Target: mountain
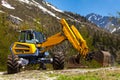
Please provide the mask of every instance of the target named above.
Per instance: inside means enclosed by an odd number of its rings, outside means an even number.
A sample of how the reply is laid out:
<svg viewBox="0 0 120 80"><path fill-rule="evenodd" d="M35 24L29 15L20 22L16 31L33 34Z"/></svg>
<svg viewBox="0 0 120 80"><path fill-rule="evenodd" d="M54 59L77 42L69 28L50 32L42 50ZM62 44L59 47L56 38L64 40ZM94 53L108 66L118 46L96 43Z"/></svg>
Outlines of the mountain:
<svg viewBox="0 0 120 80"><path fill-rule="evenodd" d="M69 24L70 25L75 25L76 27L80 32L83 37L86 41L90 51L99 50L105 50L110 51L113 56L114 56L116 60L117 58L120 59L120 57L115 57L120 54L119 52L120 50L120 39L119 35L116 35L112 34L109 32L102 29L89 21L84 17L78 14L66 11L59 10L59 9L44 0L5 0L1 0L0 3L0 46L0 70L5 70L3 66L5 66L7 58L7 55L10 54L10 53L9 49L11 44L12 43L18 40L18 32L19 30L30 29L34 29L38 31L40 31L44 33L46 37L52 36L52 35L61 31L62 31L62 27L59 22L61 18L65 18ZM52 49L51 48L50 53L52 53L56 51L56 50L65 52L65 53L68 57L70 54L74 54L78 53L72 46L69 42L66 41L56 46ZM118 61L120 61L119 59Z"/></svg>
<svg viewBox="0 0 120 80"><path fill-rule="evenodd" d="M92 13L87 15L86 14L86 18L93 23L95 23L97 26L102 28L112 33L118 31L120 29L120 25L118 23L118 19L114 17L106 16L102 16L98 14Z"/></svg>

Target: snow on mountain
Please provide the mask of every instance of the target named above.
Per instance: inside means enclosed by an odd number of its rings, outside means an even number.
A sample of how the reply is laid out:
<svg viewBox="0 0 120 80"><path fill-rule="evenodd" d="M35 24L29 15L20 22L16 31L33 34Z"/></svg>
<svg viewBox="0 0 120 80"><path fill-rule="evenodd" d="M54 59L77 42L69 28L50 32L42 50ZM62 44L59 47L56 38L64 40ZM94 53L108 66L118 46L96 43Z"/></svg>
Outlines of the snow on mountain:
<svg viewBox="0 0 120 80"><path fill-rule="evenodd" d="M2 5L3 6L9 9L16 9L9 4L9 3L4 0L1 1Z"/></svg>
<svg viewBox="0 0 120 80"><path fill-rule="evenodd" d="M104 27L106 23L107 20L106 17L103 17L103 16L92 13L90 15L89 13L86 17L87 19L93 23L94 23L99 27ZM104 18L104 20L102 19Z"/></svg>
<svg viewBox="0 0 120 80"><path fill-rule="evenodd" d="M102 16L92 13L92 14L86 16L88 19L90 21L94 19L94 20L98 20L98 22L101 18L102 20ZM90 17L90 15L91 15L91 16ZM99 17L98 18L98 16L99 16Z"/></svg>
<svg viewBox="0 0 120 80"><path fill-rule="evenodd" d="M10 15L9 14L8 18L12 23L18 25L22 22L24 21L20 18L16 16Z"/></svg>
<svg viewBox="0 0 120 80"><path fill-rule="evenodd" d="M29 4L31 2L28 0L17 0L24 3Z"/></svg>
<svg viewBox="0 0 120 80"><path fill-rule="evenodd" d="M9 16L12 17L20 21L24 21L20 18L12 15Z"/></svg>
<svg viewBox="0 0 120 80"><path fill-rule="evenodd" d="M88 19L90 22L92 17L92 16L91 15Z"/></svg>
<svg viewBox="0 0 120 80"><path fill-rule="evenodd" d="M58 9L47 2L43 1L42 0L43 4L44 4L48 6L49 7L50 7L56 11L59 12L63 13L63 11Z"/></svg>
<svg viewBox="0 0 120 80"><path fill-rule="evenodd" d="M55 15L56 14L50 11L44 7L39 3L34 0L28 1L30 0L18 0L21 2L31 5L35 6L42 10L43 12L47 13L52 16L58 18L56 19L61 19L59 17ZM57 10L57 9L56 8L56 10Z"/></svg>
<svg viewBox="0 0 120 80"><path fill-rule="evenodd" d="M0 13L6 13L4 11L0 10Z"/></svg>
<svg viewBox="0 0 120 80"><path fill-rule="evenodd" d="M119 26L118 31L120 28Z"/></svg>
<svg viewBox="0 0 120 80"><path fill-rule="evenodd" d="M116 31L118 29L114 28L111 32L112 33Z"/></svg>

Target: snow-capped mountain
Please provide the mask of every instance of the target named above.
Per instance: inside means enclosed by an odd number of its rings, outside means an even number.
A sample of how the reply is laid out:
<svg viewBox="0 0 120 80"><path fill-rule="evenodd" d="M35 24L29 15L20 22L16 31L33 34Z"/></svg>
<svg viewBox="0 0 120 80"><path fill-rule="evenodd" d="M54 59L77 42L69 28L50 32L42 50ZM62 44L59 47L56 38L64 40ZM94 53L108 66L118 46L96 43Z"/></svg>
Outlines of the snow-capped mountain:
<svg viewBox="0 0 120 80"><path fill-rule="evenodd" d="M97 14L91 13L92 14L88 14L86 17L87 19L93 23L95 23L97 26L102 28L106 30L111 32L112 33L118 30L120 29L118 28L120 28L118 23L117 22L117 18L112 17L108 16L102 16Z"/></svg>

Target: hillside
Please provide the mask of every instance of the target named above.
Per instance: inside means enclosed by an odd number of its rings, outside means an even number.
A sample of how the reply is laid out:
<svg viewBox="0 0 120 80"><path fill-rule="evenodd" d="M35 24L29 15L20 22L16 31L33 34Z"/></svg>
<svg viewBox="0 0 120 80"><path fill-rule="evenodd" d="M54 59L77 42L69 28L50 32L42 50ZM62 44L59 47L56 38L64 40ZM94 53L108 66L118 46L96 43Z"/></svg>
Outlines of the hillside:
<svg viewBox="0 0 120 80"><path fill-rule="evenodd" d="M82 35L87 42L88 45L90 49L90 51L99 50L106 50L110 51L113 56L119 61L120 57L119 58L120 50L120 37L117 35L112 34L98 27L94 24L90 22L85 18L84 17L77 14L65 11L60 10L55 7L47 2L43 0L5 0L1 0L0 5L0 35L3 35L1 36L0 37L0 45L3 45L1 46L0 47L0 66L0 70L5 70L5 67L3 69L3 65L4 67L6 63L7 55L10 54L9 48L12 43L18 39L18 35L17 31L19 30L30 29L34 29L38 31L41 31L48 37L62 30L62 28L59 22L59 21L61 18L65 18L71 26L71 24L73 24L75 25ZM57 50L64 51L65 53L66 55L71 54L76 54L76 52L72 46L66 41L61 44L57 46L50 50L50 52L53 52ZM63 49L64 47L64 50Z"/></svg>

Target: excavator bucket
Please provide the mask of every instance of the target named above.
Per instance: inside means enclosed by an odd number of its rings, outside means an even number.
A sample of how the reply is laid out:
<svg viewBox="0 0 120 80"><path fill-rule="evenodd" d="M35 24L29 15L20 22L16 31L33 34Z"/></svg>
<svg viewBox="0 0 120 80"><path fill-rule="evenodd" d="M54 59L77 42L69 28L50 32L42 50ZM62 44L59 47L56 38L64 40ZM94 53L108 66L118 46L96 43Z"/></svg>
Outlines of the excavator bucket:
<svg viewBox="0 0 120 80"><path fill-rule="evenodd" d="M77 55L74 55L68 58L67 64L67 68L87 68L89 66L84 65L81 60L82 58L83 57L79 54L75 54ZM91 52L87 54L85 58L85 61L89 61L93 60L95 56L95 52Z"/></svg>
<svg viewBox="0 0 120 80"><path fill-rule="evenodd" d="M69 57L67 65L68 65L67 68L77 68L75 67L79 68L81 66L80 63L80 57L78 55L74 55Z"/></svg>
<svg viewBox="0 0 120 80"><path fill-rule="evenodd" d="M83 65L80 60L80 58L81 58L79 54L78 55L74 55L69 57L67 63L67 68L86 68L88 66Z"/></svg>

